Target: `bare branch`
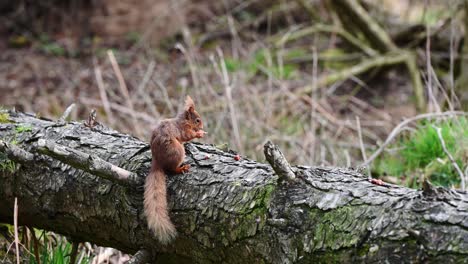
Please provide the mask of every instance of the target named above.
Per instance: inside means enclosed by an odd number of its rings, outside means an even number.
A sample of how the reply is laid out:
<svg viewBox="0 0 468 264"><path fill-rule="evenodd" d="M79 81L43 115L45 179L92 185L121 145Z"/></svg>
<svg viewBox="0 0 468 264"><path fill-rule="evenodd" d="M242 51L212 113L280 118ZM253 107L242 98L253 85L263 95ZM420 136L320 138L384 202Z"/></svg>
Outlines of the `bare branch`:
<svg viewBox="0 0 468 264"><path fill-rule="evenodd" d="M128 89L118 64L114 54L111 49L108 52L108 56L118 80L119 84L120 90L125 99L128 106L128 108L130 108L132 112L132 121L135 127L137 134L141 136L142 132L136 121L136 117L134 108L133 103L130 97Z"/></svg>
<svg viewBox="0 0 468 264"><path fill-rule="evenodd" d="M451 154L448 150L446 146L445 142L442 135L441 128L436 126L432 126L436 131L441 144L444 151L446 155L447 155L453 166L456 170L460 177L461 181L461 188L464 192L465 190L465 177L463 172L460 168Z"/></svg>
<svg viewBox="0 0 468 264"><path fill-rule="evenodd" d="M387 52L398 49L392 40L385 30L380 26L376 20L372 18L366 10L361 6L357 0L333 0L332 2L341 12L337 13L348 17L348 20L352 21L358 29L362 32L365 37L374 47L382 52ZM344 25L348 25L343 21Z"/></svg>
<svg viewBox="0 0 468 264"><path fill-rule="evenodd" d="M365 72L377 67L380 67L405 63L408 55L407 52L401 52L399 53L392 53L380 56L372 57L361 62L361 63L334 73L320 77L315 87L308 85L298 89L299 93L309 93L315 88L322 88L326 86L341 80L345 80L351 77Z"/></svg>
<svg viewBox="0 0 468 264"><path fill-rule="evenodd" d="M55 158L71 166L91 173L97 176L107 179L124 186L138 186L143 184L143 178L131 172L107 162L95 155L91 155L65 146L60 145L48 140L41 139L38 141L37 148L38 152Z"/></svg>
<svg viewBox="0 0 468 264"><path fill-rule="evenodd" d="M367 161L367 157L363 141L362 135L362 131L361 127L360 120L359 116L356 116L356 120L358 132L358 136L360 145L361 152L364 163L365 162ZM368 177L369 179L373 176L371 176L371 171L369 167L370 166L366 166L367 168Z"/></svg>
<svg viewBox="0 0 468 264"><path fill-rule="evenodd" d="M149 251L143 249L138 251L133 256L127 263L128 264L143 264L147 263L151 261L151 255Z"/></svg>
<svg viewBox="0 0 468 264"><path fill-rule="evenodd" d="M14 236L15 240L16 256L16 260L17 264L20 264L20 257L19 246L18 227L18 204L17 199L15 196L14 209Z"/></svg>
<svg viewBox="0 0 468 264"><path fill-rule="evenodd" d="M94 71L97 84L99 91L100 96L104 110L106 113L106 115L110 124L114 124L114 118L111 109L109 101L106 93L101 71L99 67L95 65Z"/></svg>

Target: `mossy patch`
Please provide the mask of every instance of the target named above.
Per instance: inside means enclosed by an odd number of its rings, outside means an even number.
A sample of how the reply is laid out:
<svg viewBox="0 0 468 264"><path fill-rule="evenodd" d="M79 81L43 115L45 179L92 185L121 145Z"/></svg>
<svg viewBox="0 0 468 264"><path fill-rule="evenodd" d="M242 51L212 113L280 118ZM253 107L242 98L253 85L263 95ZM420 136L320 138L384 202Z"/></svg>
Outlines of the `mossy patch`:
<svg viewBox="0 0 468 264"><path fill-rule="evenodd" d="M309 214L310 222L314 223L313 230L314 235L310 244L312 245L315 250L331 249L336 250L342 248L355 246L358 242L362 231L361 229L361 225L351 228L357 220L353 215L359 214L359 211L349 206L344 206L331 211L315 210L311 210Z"/></svg>
<svg viewBox="0 0 468 264"><path fill-rule="evenodd" d="M15 172L17 168L17 164L12 160L11 160L7 157L5 153L1 153L0 151L0 171L6 171L10 173L14 173Z"/></svg>
<svg viewBox="0 0 468 264"><path fill-rule="evenodd" d="M16 129L15 130L17 133L30 132L32 131L32 126L27 124L28 125L20 125L16 126Z"/></svg>
<svg viewBox="0 0 468 264"><path fill-rule="evenodd" d="M259 187L261 188L257 194L253 197L251 201L247 203L239 213L241 216L235 219L233 227L227 235L228 239L231 241L235 241L239 239L255 235L258 231L262 230L266 223L267 213L271 199L271 195L276 186L270 184L265 186ZM251 190L252 192L255 190Z"/></svg>
<svg viewBox="0 0 468 264"><path fill-rule="evenodd" d="M7 112L0 112L0 123L11 123L10 119L9 121L10 116Z"/></svg>

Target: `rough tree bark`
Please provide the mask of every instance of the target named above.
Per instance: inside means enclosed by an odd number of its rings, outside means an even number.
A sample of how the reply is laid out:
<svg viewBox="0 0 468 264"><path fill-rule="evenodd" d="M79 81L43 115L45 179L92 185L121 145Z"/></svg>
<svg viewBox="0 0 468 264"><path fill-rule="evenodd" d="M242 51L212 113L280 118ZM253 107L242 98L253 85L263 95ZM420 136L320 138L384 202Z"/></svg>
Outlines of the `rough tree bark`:
<svg viewBox="0 0 468 264"><path fill-rule="evenodd" d="M132 137L101 126L90 128L78 122L55 122L20 113L3 112L0 127L0 152L4 166L0 174L0 222L12 223L14 198L19 198L19 224L55 231L68 236L75 241L89 241L99 245L113 247L131 254L143 249L156 252L154 259L171 263L189 262L206 263L260 263L365 262L464 262L468 255L468 194L426 185L425 190L415 190L393 185L375 185L356 171L334 168L292 167L295 176L281 181L270 166L246 159L236 160L234 154L201 144L187 144L187 162L193 166L190 173L169 177L168 186L171 216L179 232L175 242L165 248L158 244L147 229L142 212L142 182L148 171L151 157L148 144ZM133 173L127 174L117 170L107 174L101 170L110 163ZM88 159L65 158L74 156L75 151ZM7 159L14 160L14 168ZM140 251L139 256L145 256L145 251Z"/></svg>

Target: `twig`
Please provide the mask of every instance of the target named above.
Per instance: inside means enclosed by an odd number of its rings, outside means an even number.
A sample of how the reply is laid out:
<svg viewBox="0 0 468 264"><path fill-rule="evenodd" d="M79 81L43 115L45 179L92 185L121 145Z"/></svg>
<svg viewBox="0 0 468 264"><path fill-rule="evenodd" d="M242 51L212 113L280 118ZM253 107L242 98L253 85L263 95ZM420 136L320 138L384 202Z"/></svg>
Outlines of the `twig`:
<svg viewBox="0 0 468 264"><path fill-rule="evenodd" d="M231 36L232 36L231 44L232 56L237 59L239 57L239 53L241 49L242 46L241 41L239 38L239 35L237 30L236 29L235 23L233 18L232 15L228 15L227 18L229 28Z"/></svg>
<svg viewBox="0 0 468 264"><path fill-rule="evenodd" d="M436 113L431 113L421 114L408 119L402 122L395 127L391 132L385 141L379 148L378 150L374 152L368 160L364 162L361 166L367 166L376 158L380 155L385 148L400 132L407 125L412 122L423 119L441 117L460 115L468 116L468 113L460 111L450 111L446 112Z"/></svg>
<svg viewBox="0 0 468 264"><path fill-rule="evenodd" d="M430 32L430 28L427 24L426 27L426 48L425 52L426 56L426 66L427 78L427 82L426 84L428 97L431 102L430 106L434 107L436 109L433 109L429 108L429 111L433 111L440 112L440 107L434 94L434 88L432 80L432 74L431 53L431 43Z"/></svg>
<svg viewBox="0 0 468 264"><path fill-rule="evenodd" d="M445 109L448 108L448 110L453 111L454 107L451 99L449 94L450 92L451 91L445 88L445 84L443 85L437 76L437 74L434 69L434 67L431 67L431 74L436 86L436 91L442 93L442 96L438 96L444 98L442 107L437 102L437 110L439 113L443 107Z"/></svg>
<svg viewBox="0 0 468 264"><path fill-rule="evenodd" d="M348 25L347 21L340 16L345 16L352 22L355 27L361 31L364 38L369 41L372 46L382 52L387 52L398 49L392 40L385 30L378 24L361 5L357 0L334 0L330 2L338 9L337 12L345 27ZM355 35L359 34L355 31Z"/></svg>
<svg viewBox="0 0 468 264"><path fill-rule="evenodd" d="M15 197L14 208L14 232L15 240L16 256L16 260L17 264L20 264L19 246L18 227L18 212L17 197Z"/></svg>
<svg viewBox="0 0 468 264"><path fill-rule="evenodd" d="M427 39L426 25L416 24L411 26L407 27L396 33L392 37L394 43L405 43L405 48L414 48L422 43L423 40ZM450 25L453 26L452 22L454 21L457 16L458 12L463 12L463 6L462 8L463 1L458 1L458 3L450 8L451 10L442 23L438 23L434 28L433 26L429 36L431 38L436 37Z"/></svg>
<svg viewBox="0 0 468 264"><path fill-rule="evenodd" d="M341 80L345 80L351 77L365 72L373 68L404 63L407 61L408 52L403 51L398 53L390 53L385 55L373 57L369 58L358 64L335 73L324 76L320 78L317 82L316 86L308 85L298 89L299 93L307 93L311 92L315 88L322 88L328 85L336 82Z"/></svg>
<svg viewBox="0 0 468 264"><path fill-rule="evenodd" d="M271 20L275 21L286 12L291 11L298 7L296 2L289 1L287 2L274 4L274 5L263 10L261 14L255 16L255 19L249 19L245 22L241 22L239 26L237 27L239 32L242 33L247 31L248 27L255 27L263 23L267 20ZM230 9L221 19L217 19L220 23L216 27L219 29L210 30L210 32L206 33L201 36L197 42L198 47L203 45L203 44L218 38L231 36L230 31L226 22L227 18L224 16L231 16L235 13L234 9ZM241 1L241 3L258 2L258 0L252 1Z"/></svg>
<svg viewBox="0 0 468 264"><path fill-rule="evenodd" d="M355 96L351 96L347 98L349 101L357 105L365 110L369 109L372 113L375 113L383 119L383 123L387 123L388 121L392 121L392 116L388 113L372 105L371 104L360 99Z"/></svg>
<svg viewBox="0 0 468 264"><path fill-rule="evenodd" d="M97 256L97 260L96 263L101 263L101 257L104 249L103 247L99 247L99 252Z"/></svg>
<svg viewBox="0 0 468 264"><path fill-rule="evenodd" d="M86 253L83 251L80 253L80 257L78 259L78 263L81 263Z"/></svg>
<svg viewBox="0 0 468 264"><path fill-rule="evenodd" d="M419 111L425 111L425 99L416 61L416 57L411 52L399 50L387 32L369 14L361 5L358 0L335 0L330 1L337 11L343 26L356 35L360 33L371 46L383 53L394 52L401 52L402 57L399 58L402 60L391 63L387 63L387 65L395 64L403 62L405 63L409 71L416 99L416 106ZM341 77L340 79L345 79Z"/></svg>
<svg viewBox="0 0 468 264"><path fill-rule="evenodd" d="M424 178L422 185L423 195L426 196L433 196L437 195L437 190L431 183L427 178Z"/></svg>
<svg viewBox="0 0 468 264"><path fill-rule="evenodd" d="M296 1L299 5L301 7L308 13L312 21L312 22L319 21L321 18L317 13L315 9L305 0L296 0Z"/></svg>
<svg viewBox="0 0 468 264"><path fill-rule="evenodd" d="M467 166L465 168L464 172L465 178L468 178L468 163Z"/></svg>
<svg viewBox="0 0 468 264"><path fill-rule="evenodd" d="M217 51L220 61L222 72L222 79L226 92L226 99L227 99L231 122L233 129L234 136L237 147L240 152L243 152L238 123L236 112L233 102L232 95L232 85L230 82L224 58L222 51L218 47Z"/></svg>
<svg viewBox="0 0 468 264"><path fill-rule="evenodd" d="M405 63L409 73L412 82L414 94L415 96L416 106L417 110L424 112L426 108L425 96L424 95L424 89L421 80L421 76L420 76L417 64L417 59L415 54L410 52L406 52L407 54L406 60Z"/></svg>
<svg viewBox="0 0 468 264"><path fill-rule="evenodd" d="M31 245L28 233L26 228L25 227L24 225L23 227L22 238L19 240L21 241L23 245L28 246L26 247L31 248Z"/></svg>
<svg viewBox="0 0 468 264"><path fill-rule="evenodd" d="M113 116L105 88L103 80L101 71L99 67L95 65L94 72L95 72L95 76L99 92L103 107L110 124L112 125L114 124L114 120Z"/></svg>
<svg viewBox="0 0 468 264"><path fill-rule="evenodd" d="M49 140L39 139L36 148L38 152L57 159L75 168L83 170L121 185L126 186L140 186L143 182L143 178L134 173L114 165L102 159L95 155L91 155L65 146L57 144Z"/></svg>
<svg viewBox="0 0 468 264"><path fill-rule="evenodd" d="M344 153L346 160L346 167L349 167L347 168L351 167L351 159L348 149L344 149Z"/></svg>
<svg viewBox="0 0 468 264"><path fill-rule="evenodd" d="M12 247L15 243L15 241L13 241L8 247L4 257L1 263L5 263L7 261L5 261L8 256L8 254ZM20 242L18 243L23 249L23 250L32 256L34 254L32 253Z"/></svg>
<svg viewBox="0 0 468 264"><path fill-rule="evenodd" d="M361 130L361 126L359 116L356 116L356 120L358 132L359 141L360 145L361 152L364 163L366 163L367 159L366 151L365 150L362 135ZM366 166L368 173L368 178L370 179L372 178L371 174L371 170L370 170L369 166Z"/></svg>
<svg viewBox="0 0 468 264"><path fill-rule="evenodd" d="M323 24L316 24L313 26L304 28L293 32L289 32L285 35L280 38L276 36L269 40L274 42L276 47L283 46L288 42L302 38L312 34L323 32L328 33L337 34L346 41L357 49L360 50L369 56L376 56L378 52L364 42L355 37L351 34L342 28L336 26L332 26Z"/></svg>
<svg viewBox="0 0 468 264"><path fill-rule="evenodd" d="M75 264L77 256L79 243L74 241L73 243L72 241L72 250L70 254L70 264Z"/></svg>
<svg viewBox="0 0 468 264"><path fill-rule="evenodd" d="M316 105L318 105L318 92L314 88L310 95L311 105L310 112L311 110L310 119L310 130L312 134L310 137L311 141L311 145L309 148L309 158L312 162L310 163L313 164L315 160L315 154L317 139L316 131L317 129L317 119L318 121L317 114ZM312 84L311 82L312 87L316 87L317 82L318 68L318 64L317 51L316 47L313 47L313 52L314 58L312 68Z"/></svg>
<svg viewBox="0 0 468 264"><path fill-rule="evenodd" d="M164 83L159 80L155 79L157 80L153 80L153 81L161 90L163 97L164 100L166 104L167 108L169 108L171 114L174 115L177 111L169 96L167 87L164 84Z"/></svg>
<svg viewBox="0 0 468 264"><path fill-rule="evenodd" d="M127 87L119 66L112 50L108 50L108 56L114 71L117 77L119 84L120 90L126 101L128 108L131 109L133 118L132 121L135 130L137 134L141 136L143 134L140 127L136 121L136 117L134 108L133 103L129 95L128 89Z"/></svg>
<svg viewBox="0 0 468 264"><path fill-rule="evenodd" d="M97 119L97 113L95 109L91 109L90 114L89 112L88 118L84 123L85 126L90 128L94 128L95 126L99 124L100 123L96 121Z"/></svg>
<svg viewBox="0 0 468 264"><path fill-rule="evenodd" d="M138 86L136 93L137 96L138 94L142 98L146 105L151 111L154 116L159 117L160 117L160 113L159 112L155 106L155 104L152 99L152 98L149 93L145 95L145 89L148 83L151 79L153 73L155 69L155 62L151 61L149 64L147 69L142 80Z"/></svg>
<svg viewBox="0 0 468 264"><path fill-rule="evenodd" d="M66 121L66 120L70 114L73 109L75 108L75 104L73 102L72 104L68 106L62 115L59 119L59 122L63 122Z"/></svg>
<svg viewBox="0 0 468 264"><path fill-rule="evenodd" d="M285 89L280 92L278 92L274 94L274 98L272 100L276 99L282 95L286 94L294 100L302 100L310 104L312 104L316 103L315 109L327 119L332 123L338 126L343 126L349 129L357 131L357 129L351 125L351 122L338 120L321 105L321 104L310 99L310 97L306 96L299 97L299 96L289 91L289 89ZM372 133L372 132L365 130L364 129L363 134L363 135L368 137L374 140L380 140L380 139L377 135ZM277 84L280 85L282 84Z"/></svg>
<svg viewBox="0 0 468 264"><path fill-rule="evenodd" d="M37 264L41 264L41 262L39 254L39 242L37 238L36 237L35 233L34 228L27 228L30 230L34 245L33 244L34 250L34 254Z"/></svg>
<svg viewBox="0 0 468 264"><path fill-rule="evenodd" d="M146 86L150 80L155 68L155 62L152 60L149 64L147 70L146 70L142 80L139 84L137 88L136 95L142 94L143 95L144 95L144 91Z"/></svg>
<svg viewBox="0 0 468 264"><path fill-rule="evenodd" d="M120 104L111 103L109 104L110 108L123 114L124 114L132 116L132 110L124 106L118 105ZM102 106L102 101L101 101L94 99L85 97L81 97L80 100L81 103L90 106L95 106L93 107ZM135 115L138 119L151 123L155 123L157 120L149 115L141 112L137 112L139 113L135 113Z"/></svg>
<svg viewBox="0 0 468 264"><path fill-rule="evenodd" d="M458 165L453 157L450 153L447 148L444 140L442 135L441 128L433 125L432 127L436 130L439 139L443 149L445 153L448 157L454 167L459 175L461 180L461 185L462 191L465 191L465 176L463 172Z"/></svg>
<svg viewBox="0 0 468 264"><path fill-rule="evenodd" d="M192 80L193 80L194 88L198 88L199 86L199 80L196 73L196 67L193 55L193 52L189 52L192 50L189 45L189 50L185 49L185 48L182 44L178 43L175 46L176 49L180 50L185 57L188 63L191 74ZM183 31L185 37L189 32L186 30ZM190 41L185 41L189 44L190 44Z"/></svg>
<svg viewBox="0 0 468 264"><path fill-rule="evenodd" d="M453 97L455 96L454 75L454 58L455 54L453 53L457 52L457 51L454 46L454 23L455 19L452 18L454 17L450 17L450 63L449 74L450 98L446 101L448 101L449 108L452 112L454 108L453 104L454 102Z"/></svg>
<svg viewBox="0 0 468 264"><path fill-rule="evenodd" d="M15 244L14 241L8 246L8 247L5 253L5 255L2 261L4 261L1 263L6 263L6 260L11 249L14 244Z"/></svg>
<svg viewBox="0 0 468 264"><path fill-rule="evenodd" d="M126 264L141 264L148 263L151 259L151 255L149 251L143 249L138 251L132 257Z"/></svg>

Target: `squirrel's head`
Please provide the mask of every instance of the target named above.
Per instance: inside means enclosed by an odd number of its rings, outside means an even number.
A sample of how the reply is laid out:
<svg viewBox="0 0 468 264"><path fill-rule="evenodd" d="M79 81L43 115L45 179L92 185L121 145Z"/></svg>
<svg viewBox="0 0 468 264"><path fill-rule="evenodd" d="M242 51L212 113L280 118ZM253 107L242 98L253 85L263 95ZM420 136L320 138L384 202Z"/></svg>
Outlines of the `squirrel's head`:
<svg viewBox="0 0 468 264"><path fill-rule="evenodd" d="M184 123L189 126L195 131L199 131L199 130L203 129L203 123L201 119L201 117L195 109L195 106L193 101L191 97L187 95L183 112L184 113L180 116L184 119Z"/></svg>

